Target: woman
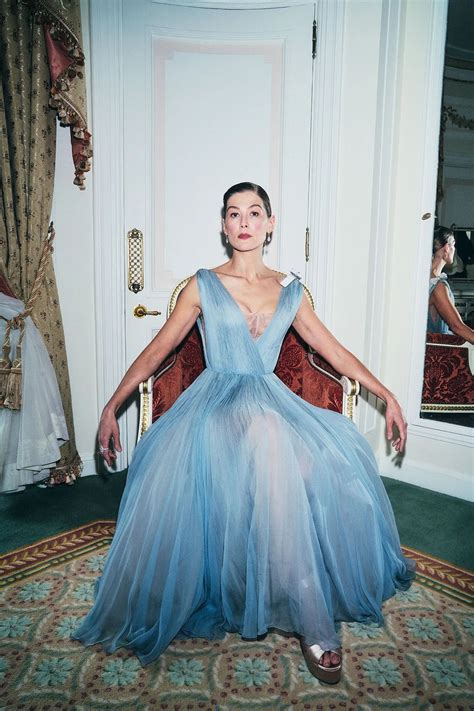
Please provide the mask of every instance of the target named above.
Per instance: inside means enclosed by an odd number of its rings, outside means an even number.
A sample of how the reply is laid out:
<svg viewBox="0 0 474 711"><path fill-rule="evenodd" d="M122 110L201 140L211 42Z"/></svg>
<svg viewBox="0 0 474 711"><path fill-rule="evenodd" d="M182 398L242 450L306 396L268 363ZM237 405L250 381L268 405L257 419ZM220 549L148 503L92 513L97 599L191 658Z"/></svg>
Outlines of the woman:
<svg viewBox="0 0 474 711"><path fill-rule="evenodd" d="M442 271L445 266L453 264L455 249L455 240L453 232L448 228L440 226L434 232L432 265L431 269L429 291L429 301L427 331L432 333L455 334L460 336L470 343L474 343L474 330L464 323L456 308L453 294L446 275Z"/></svg>
<svg viewBox="0 0 474 711"><path fill-rule="evenodd" d="M251 183L239 183L224 194L222 229L233 252L230 260L212 270L200 269L183 290L173 313L154 340L134 362L104 410L99 429L100 452L110 466L121 447L115 412L142 380L149 377L198 320L208 366L175 403L146 433L135 450L120 508L117 529L97 591L96 604L74 636L86 644L102 642L108 652L125 645L135 650L143 665L155 659L174 638L192 637L221 638L230 630L252 639L272 628L298 634L309 669L318 679L335 684L341 677L342 653L336 628L340 620L383 621L380 605L399 588L406 589L414 576L414 562L403 558L391 506L378 474L372 451L353 423L340 414L317 408L294 395L273 372L283 339L290 325L339 371L357 380L386 402L387 435L398 453L404 449L407 423L395 398L367 369L332 336L313 311L298 279L286 280L262 263L262 247L271 240L275 220L266 191Z"/></svg>

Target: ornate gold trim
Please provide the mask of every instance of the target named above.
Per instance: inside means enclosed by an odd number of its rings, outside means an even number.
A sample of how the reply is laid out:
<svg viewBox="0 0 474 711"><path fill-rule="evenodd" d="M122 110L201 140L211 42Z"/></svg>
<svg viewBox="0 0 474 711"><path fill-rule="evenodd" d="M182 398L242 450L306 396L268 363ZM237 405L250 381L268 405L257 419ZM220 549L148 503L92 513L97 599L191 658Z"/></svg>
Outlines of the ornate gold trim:
<svg viewBox="0 0 474 711"><path fill-rule="evenodd" d="M152 377L141 383L139 387L140 395L140 423L138 441L150 426L150 416L151 412L150 403L152 396Z"/></svg>
<svg viewBox="0 0 474 711"><path fill-rule="evenodd" d="M474 404L438 404L422 404L420 408L421 412L457 412L461 414L466 414L474 412Z"/></svg>
<svg viewBox="0 0 474 711"><path fill-rule="evenodd" d="M345 408L346 412L344 414L351 420L353 420L355 397L354 395L348 395L350 396L346 396Z"/></svg>
<svg viewBox="0 0 474 711"><path fill-rule="evenodd" d="M179 282L173 291L169 300L167 310L166 318L169 318L176 305L177 300L179 295L182 290L188 283L191 280L192 276L190 276Z"/></svg>

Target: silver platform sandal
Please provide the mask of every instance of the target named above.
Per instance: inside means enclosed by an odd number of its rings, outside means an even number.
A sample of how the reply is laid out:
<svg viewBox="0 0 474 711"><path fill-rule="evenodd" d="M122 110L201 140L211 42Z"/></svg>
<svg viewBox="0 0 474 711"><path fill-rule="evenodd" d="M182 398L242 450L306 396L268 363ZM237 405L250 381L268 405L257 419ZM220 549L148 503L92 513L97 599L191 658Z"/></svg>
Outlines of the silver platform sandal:
<svg viewBox="0 0 474 711"><path fill-rule="evenodd" d="M320 681L330 684L335 684L339 682L341 678L342 669L342 649L332 650L323 650L318 644L308 645L302 640L300 640L301 649L309 671L316 678ZM341 662L337 665L326 667L321 664L324 653L328 651L336 654L340 657Z"/></svg>

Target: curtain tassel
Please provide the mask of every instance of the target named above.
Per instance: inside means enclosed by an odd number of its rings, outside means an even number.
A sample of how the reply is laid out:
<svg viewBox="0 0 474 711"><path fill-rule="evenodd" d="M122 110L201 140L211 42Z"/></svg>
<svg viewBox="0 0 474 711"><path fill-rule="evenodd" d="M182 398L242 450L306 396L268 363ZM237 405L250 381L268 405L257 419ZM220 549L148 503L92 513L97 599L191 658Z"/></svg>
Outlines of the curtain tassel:
<svg viewBox="0 0 474 711"><path fill-rule="evenodd" d="M10 358L10 351L11 347L10 342L10 332L11 328L8 322L7 323L2 351L2 357L0 360L0 407L4 407L7 390L8 379L12 365Z"/></svg>
<svg viewBox="0 0 474 711"><path fill-rule="evenodd" d="M16 410L21 409L22 378L22 368L21 349L25 326L24 321L30 314L41 290L48 258L53 249L52 245L55 234L53 222L51 222L48 229L48 233L44 242L41 256L31 293L23 311L7 321L3 347L3 356L0 360L0 407ZM21 330L12 363L10 359L10 332L12 328Z"/></svg>
<svg viewBox="0 0 474 711"><path fill-rule="evenodd" d="M24 321L16 317L7 322L3 347L3 356L0 362L0 407L16 410L21 409L22 379L21 354L24 331ZM15 354L12 362L10 359L10 352L11 348L10 337L11 328L18 328L20 331L18 342L15 349Z"/></svg>
<svg viewBox="0 0 474 711"><path fill-rule="evenodd" d="M19 343L16 348L15 357L9 370L6 384L6 388L4 402L4 407L13 410L17 410L21 409L22 381L21 356L21 346Z"/></svg>

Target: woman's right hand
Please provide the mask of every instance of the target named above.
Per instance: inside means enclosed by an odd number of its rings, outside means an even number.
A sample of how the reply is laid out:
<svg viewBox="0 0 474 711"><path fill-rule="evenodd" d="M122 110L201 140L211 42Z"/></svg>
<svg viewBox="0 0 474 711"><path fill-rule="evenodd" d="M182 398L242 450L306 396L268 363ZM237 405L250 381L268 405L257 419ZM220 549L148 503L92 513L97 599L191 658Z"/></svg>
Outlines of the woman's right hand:
<svg viewBox="0 0 474 711"><path fill-rule="evenodd" d="M99 444L99 454L102 456L109 466L112 466L117 457L116 452L121 452L122 450L120 439L120 434L117 420L113 409L106 405L103 411L100 419L98 436Z"/></svg>

